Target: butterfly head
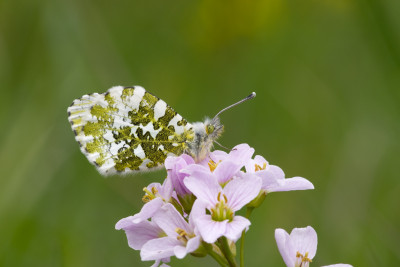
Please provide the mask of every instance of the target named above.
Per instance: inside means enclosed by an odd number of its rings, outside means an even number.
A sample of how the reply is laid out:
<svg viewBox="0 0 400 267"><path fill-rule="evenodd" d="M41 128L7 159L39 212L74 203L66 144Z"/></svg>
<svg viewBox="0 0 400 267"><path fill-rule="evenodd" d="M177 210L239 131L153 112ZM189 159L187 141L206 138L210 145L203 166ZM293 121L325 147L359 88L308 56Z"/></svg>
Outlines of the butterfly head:
<svg viewBox="0 0 400 267"><path fill-rule="evenodd" d="M214 119L209 119L207 118L204 123L205 131L208 136L208 138L214 141L222 134L224 128L222 124L220 123L220 119L217 117L212 118Z"/></svg>
<svg viewBox="0 0 400 267"><path fill-rule="evenodd" d="M223 112L241 103L250 99L254 98L256 94L253 93L236 103L233 104L223 109L215 115L213 119L206 118L204 122L199 122L193 123L193 129L194 136L193 140L187 143L187 148L185 152L189 154L198 162L206 158L210 151L212 147L214 142L220 137L224 129L223 125L220 122L219 115Z"/></svg>
<svg viewBox="0 0 400 267"><path fill-rule="evenodd" d="M207 156L211 149L215 140L222 134L223 130L223 126L220 122L218 117L212 119L206 118L204 122L197 122L193 123L193 128L194 137L192 141L187 143L188 147L186 153L190 154L194 158L197 163L202 160Z"/></svg>

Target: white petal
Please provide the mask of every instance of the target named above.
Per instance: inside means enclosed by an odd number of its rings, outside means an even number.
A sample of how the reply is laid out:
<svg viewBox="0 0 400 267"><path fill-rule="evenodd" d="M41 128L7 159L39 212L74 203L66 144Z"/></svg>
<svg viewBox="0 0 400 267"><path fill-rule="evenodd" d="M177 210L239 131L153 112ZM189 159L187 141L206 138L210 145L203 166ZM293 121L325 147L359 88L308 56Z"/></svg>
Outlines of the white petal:
<svg viewBox="0 0 400 267"><path fill-rule="evenodd" d="M290 241L294 249L304 255L308 252L308 258L313 259L316 253L317 249L317 234L315 230L310 226L305 227L307 228L294 228L291 233L290 236Z"/></svg>
<svg viewBox="0 0 400 267"><path fill-rule="evenodd" d="M277 243L278 249L287 267L294 267L295 265L296 252L294 251L293 253L293 250L289 241L290 238L288 233L285 230L281 229L276 229L275 232L275 238Z"/></svg>

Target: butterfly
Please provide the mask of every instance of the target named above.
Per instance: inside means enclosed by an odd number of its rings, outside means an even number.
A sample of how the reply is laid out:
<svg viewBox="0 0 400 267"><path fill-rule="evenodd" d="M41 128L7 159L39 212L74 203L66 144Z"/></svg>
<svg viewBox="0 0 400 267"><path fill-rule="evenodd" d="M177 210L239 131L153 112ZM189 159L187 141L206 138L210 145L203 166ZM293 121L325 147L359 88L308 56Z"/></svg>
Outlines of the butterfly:
<svg viewBox="0 0 400 267"><path fill-rule="evenodd" d="M101 174L108 175L119 173L129 173L156 169L162 167L166 158L170 156L178 156L185 153L193 157L196 162L203 160L209 153L214 143L223 132L223 126L220 122L219 114L232 107L255 97L255 93L224 109L211 119L207 118L204 122L189 123L162 100L150 93L140 86L126 87L116 86L109 89L106 93L100 94L96 93L85 95L78 99L74 100L68 109L68 119L75 134L75 139L79 144L82 152Z"/></svg>

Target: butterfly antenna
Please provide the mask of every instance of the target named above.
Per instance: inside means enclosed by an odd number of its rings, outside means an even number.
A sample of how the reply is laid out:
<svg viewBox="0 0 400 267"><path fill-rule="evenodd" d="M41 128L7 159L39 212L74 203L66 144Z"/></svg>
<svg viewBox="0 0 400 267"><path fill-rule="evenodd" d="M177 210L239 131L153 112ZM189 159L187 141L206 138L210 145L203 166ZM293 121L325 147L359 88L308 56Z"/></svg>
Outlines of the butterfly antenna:
<svg viewBox="0 0 400 267"><path fill-rule="evenodd" d="M223 109L217 113L214 117L214 118L218 117L221 113L233 107L242 103L255 97L256 95L255 91L254 93L253 91L250 95L243 99Z"/></svg>
<svg viewBox="0 0 400 267"><path fill-rule="evenodd" d="M214 141L216 144L225 149L229 151L232 150L224 146L218 142L216 141Z"/></svg>

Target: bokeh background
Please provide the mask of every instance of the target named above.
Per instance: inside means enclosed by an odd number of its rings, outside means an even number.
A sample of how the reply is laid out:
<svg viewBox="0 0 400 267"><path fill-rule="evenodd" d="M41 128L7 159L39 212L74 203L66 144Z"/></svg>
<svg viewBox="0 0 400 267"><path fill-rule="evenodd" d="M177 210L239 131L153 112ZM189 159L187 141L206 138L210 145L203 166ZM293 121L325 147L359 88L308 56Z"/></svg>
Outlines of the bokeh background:
<svg viewBox="0 0 400 267"><path fill-rule="evenodd" d="M316 190L276 193L268 195L263 205L253 213L251 227L246 237L246 266L284 266L274 239L274 229L313 226L319 235L319 248L312 267L342 262L358 266L397 266L400 262L400 142L400 0L323 0L287 1L283 0L253 1L226 0L180 1L122 1L2 0L0 6L0 266L149 266L151 262L141 262L139 253L128 247L124 233L113 228L118 219L137 213L141 207L142 188L152 181L163 181L165 171L122 177L102 178L80 152L68 122L66 109L74 99L88 93L105 91L115 85L141 85L164 100L189 121L201 120L254 91L258 93L255 99L221 115L226 131L220 142L228 147L245 142L252 146L272 164L282 167L288 177L303 176L315 185ZM188 257L182 260L172 259L172 266L216 266L212 259Z"/></svg>

